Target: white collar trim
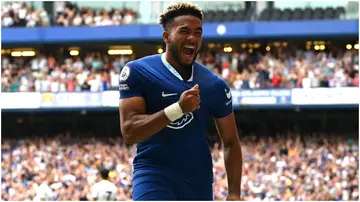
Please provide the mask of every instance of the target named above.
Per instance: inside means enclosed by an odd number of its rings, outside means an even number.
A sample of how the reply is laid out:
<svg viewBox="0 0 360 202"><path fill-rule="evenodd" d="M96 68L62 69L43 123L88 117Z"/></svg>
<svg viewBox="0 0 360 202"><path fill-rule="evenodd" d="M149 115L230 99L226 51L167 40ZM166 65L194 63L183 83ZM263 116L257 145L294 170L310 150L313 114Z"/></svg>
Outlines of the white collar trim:
<svg viewBox="0 0 360 202"><path fill-rule="evenodd" d="M165 66L166 67L167 67L169 71L182 81L183 79L180 75L172 66L172 65L167 62L165 53L164 52L161 56L161 59L163 63ZM193 81L194 65L192 65L192 71L191 76L188 81L188 82L192 82Z"/></svg>

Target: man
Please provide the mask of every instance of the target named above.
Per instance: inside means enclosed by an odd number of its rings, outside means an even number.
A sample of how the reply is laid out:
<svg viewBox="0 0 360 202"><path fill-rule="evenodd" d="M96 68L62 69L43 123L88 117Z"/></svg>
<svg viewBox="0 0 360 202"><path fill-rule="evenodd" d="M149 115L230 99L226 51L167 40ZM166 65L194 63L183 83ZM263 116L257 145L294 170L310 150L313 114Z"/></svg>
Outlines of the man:
<svg viewBox="0 0 360 202"><path fill-rule="evenodd" d="M228 179L228 200L240 200L240 191L242 164L242 154L233 113L230 90L226 83L207 68L195 61L202 42L202 11L196 6L190 3L178 3L169 6L166 12L161 15L160 24L164 27L163 37L167 51L161 55L153 55L129 62L123 69L120 75L120 101L119 105L121 133L128 144L137 144L137 154L133 163L134 168L133 185L133 200L213 200L212 186L213 180L211 152L206 137L206 130L209 117L214 117L225 148L225 161Z"/></svg>
<svg viewBox="0 0 360 202"><path fill-rule="evenodd" d="M109 181L109 170L105 169L103 169L100 171L100 175L101 181L93 185L91 192L91 196L94 201L115 201L116 199L117 187L113 183Z"/></svg>

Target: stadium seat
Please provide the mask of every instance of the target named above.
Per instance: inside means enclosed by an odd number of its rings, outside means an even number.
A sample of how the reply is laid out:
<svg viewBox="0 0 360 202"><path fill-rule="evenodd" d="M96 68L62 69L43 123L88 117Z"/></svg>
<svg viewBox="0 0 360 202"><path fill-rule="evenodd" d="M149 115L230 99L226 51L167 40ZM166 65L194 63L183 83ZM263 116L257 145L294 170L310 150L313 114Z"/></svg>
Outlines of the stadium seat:
<svg viewBox="0 0 360 202"><path fill-rule="evenodd" d="M240 10L236 12L234 19L236 21L244 21L244 17L245 13L244 10Z"/></svg>
<svg viewBox="0 0 360 202"><path fill-rule="evenodd" d="M285 21L289 21L291 19L292 13L291 9L285 9L283 12L282 16L281 16L280 20Z"/></svg>
<svg viewBox="0 0 360 202"><path fill-rule="evenodd" d="M253 8L249 8L251 9L247 9L245 10L244 21L251 21L251 19L253 15L255 9Z"/></svg>
<svg viewBox="0 0 360 202"><path fill-rule="evenodd" d="M234 10L230 10L225 13L224 21L226 21L230 22L234 21L235 15L236 14Z"/></svg>
<svg viewBox="0 0 360 202"><path fill-rule="evenodd" d="M224 21L225 17L225 11L217 11L212 20L214 22L220 22Z"/></svg>
<svg viewBox="0 0 360 202"><path fill-rule="evenodd" d="M271 13L270 9L264 9L261 13L259 19L257 20L264 21L268 21L270 17Z"/></svg>
<svg viewBox="0 0 360 202"><path fill-rule="evenodd" d="M303 10L299 8L297 8L293 11L292 15L291 20L302 20L303 14Z"/></svg>
<svg viewBox="0 0 360 202"><path fill-rule="evenodd" d="M271 18L270 16L270 21L276 21L280 20L282 13L283 12L279 9L274 9L273 11L272 9Z"/></svg>
<svg viewBox="0 0 360 202"><path fill-rule="evenodd" d="M324 9L322 8L316 8L314 11L313 19L316 20L322 20L323 18Z"/></svg>
<svg viewBox="0 0 360 202"><path fill-rule="evenodd" d="M304 10L302 19L305 20L312 20L313 18L313 10L310 8L305 8Z"/></svg>
<svg viewBox="0 0 360 202"><path fill-rule="evenodd" d="M327 7L324 12L324 19L334 19L334 14L335 12L333 8L329 7Z"/></svg>
<svg viewBox="0 0 360 202"><path fill-rule="evenodd" d="M204 21L207 22L211 22L214 17L215 13L216 12L212 10L208 10L208 11L204 13Z"/></svg>

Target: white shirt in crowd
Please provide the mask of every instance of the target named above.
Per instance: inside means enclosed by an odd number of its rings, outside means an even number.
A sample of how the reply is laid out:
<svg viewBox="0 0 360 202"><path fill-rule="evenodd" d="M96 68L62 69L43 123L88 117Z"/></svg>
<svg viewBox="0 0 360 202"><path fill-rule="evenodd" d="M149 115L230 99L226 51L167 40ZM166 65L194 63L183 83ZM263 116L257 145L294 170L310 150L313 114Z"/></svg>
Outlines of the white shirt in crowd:
<svg viewBox="0 0 360 202"><path fill-rule="evenodd" d="M13 17L12 19L10 16L5 16L7 17L3 17L2 20L2 24L4 27L8 27L13 25L14 23Z"/></svg>
<svg viewBox="0 0 360 202"><path fill-rule="evenodd" d="M46 183L43 183L39 186L35 185L36 195L33 200L34 201L50 201L52 200L54 196L54 192L52 190Z"/></svg>
<svg viewBox="0 0 360 202"><path fill-rule="evenodd" d="M18 13L19 20L20 19L25 19L27 15L27 9L23 8L21 8Z"/></svg>
<svg viewBox="0 0 360 202"><path fill-rule="evenodd" d="M90 86L90 91L95 92L97 92L101 90L101 81L99 79L95 78L96 79L92 79L88 81L88 83Z"/></svg>
<svg viewBox="0 0 360 202"><path fill-rule="evenodd" d="M21 7L21 2L13 2L12 4L12 8L14 11L18 11Z"/></svg>
<svg viewBox="0 0 360 202"><path fill-rule="evenodd" d="M119 74L115 73L117 72L111 71L110 74L111 83L111 87L114 87L119 85Z"/></svg>
<svg viewBox="0 0 360 202"><path fill-rule="evenodd" d="M41 92L48 92L50 90L50 86L51 84L50 79L43 79L45 80L41 80L40 83L41 88Z"/></svg>
<svg viewBox="0 0 360 202"><path fill-rule="evenodd" d="M305 78L303 78L302 83L302 88L311 88L311 79L307 77Z"/></svg>
<svg viewBox="0 0 360 202"><path fill-rule="evenodd" d="M81 16L76 16L73 21L73 24L76 26L80 26L82 24L83 18L82 20Z"/></svg>
<svg viewBox="0 0 360 202"><path fill-rule="evenodd" d="M107 180L103 180L93 185L91 192L92 199L93 198L94 198L98 201L115 201L116 197L117 187L111 182Z"/></svg>
<svg viewBox="0 0 360 202"><path fill-rule="evenodd" d="M51 92L58 92L59 90L60 85L58 81L53 81L52 80L51 85L50 89L51 87Z"/></svg>

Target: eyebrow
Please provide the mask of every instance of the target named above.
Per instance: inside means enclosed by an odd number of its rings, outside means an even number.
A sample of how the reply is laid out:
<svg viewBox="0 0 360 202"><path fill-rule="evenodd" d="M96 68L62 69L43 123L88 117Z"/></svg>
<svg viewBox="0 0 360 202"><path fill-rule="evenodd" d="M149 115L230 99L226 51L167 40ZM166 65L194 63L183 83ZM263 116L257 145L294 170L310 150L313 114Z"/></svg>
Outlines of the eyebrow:
<svg viewBox="0 0 360 202"><path fill-rule="evenodd" d="M185 29L188 30L190 29L185 25L182 26L178 29L183 30ZM203 31L202 27L198 27L197 29L196 27L196 31Z"/></svg>

